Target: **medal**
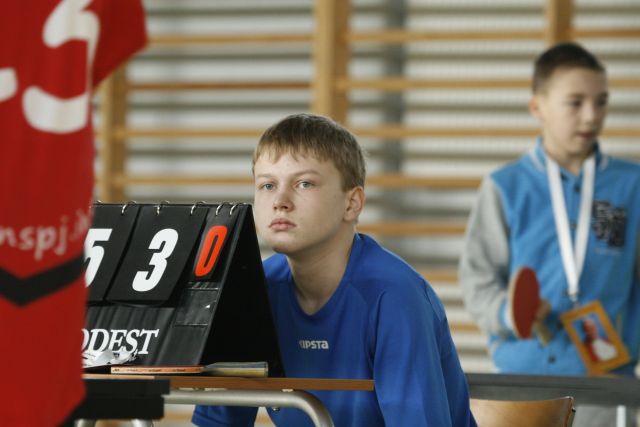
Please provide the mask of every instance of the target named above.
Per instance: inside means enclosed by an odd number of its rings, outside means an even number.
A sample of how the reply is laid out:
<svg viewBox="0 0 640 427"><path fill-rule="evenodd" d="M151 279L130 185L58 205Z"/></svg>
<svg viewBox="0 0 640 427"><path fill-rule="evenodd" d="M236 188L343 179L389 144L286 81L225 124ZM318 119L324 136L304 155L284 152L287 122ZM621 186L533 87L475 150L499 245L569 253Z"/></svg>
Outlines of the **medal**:
<svg viewBox="0 0 640 427"><path fill-rule="evenodd" d="M547 174L549 182L555 225L559 243L562 262L568 285L567 293L573 304L574 308L560 315L563 325L586 367L589 374L601 374L628 363L630 359L628 351L613 327L611 322L599 301L593 301L579 308L579 280L583 269L588 241L590 216L593 200L595 176L595 157L593 153L585 160L582 181L582 190L575 245L572 244L567 211L561 183L559 165L547 155Z"/></svg>

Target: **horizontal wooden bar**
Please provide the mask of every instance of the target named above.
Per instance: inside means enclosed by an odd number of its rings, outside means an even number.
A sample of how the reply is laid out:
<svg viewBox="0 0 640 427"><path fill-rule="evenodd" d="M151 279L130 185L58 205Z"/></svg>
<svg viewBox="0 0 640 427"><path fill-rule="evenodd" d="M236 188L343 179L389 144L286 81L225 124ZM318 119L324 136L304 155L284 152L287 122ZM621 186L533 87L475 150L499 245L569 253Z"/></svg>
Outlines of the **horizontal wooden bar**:
<svg viewBox="0 0 640 427"><path fill-rule="evenodd" d="M416 89L528 89L531 83L529 79L499 79L497 78L489 79L423 79L390 77L391 78L365 79L340 79L336 81L336 89L340 91L361 90L402 91ZM610 86L614 88L640 88L640 78L619 78L609 80Z"/></svg>
<svg viewBox="0 0 640 427"><path fill-rule="evenodd" d="M125 138L254 138L258 139L265 129L245 128L227 128L223 127L209 128L159 128L135 128L119 129L115 132L118 137Z"/></svg>
<svg viewBox="0 0 640 427"><path fill-rule="evenodd" d="M475 323L465 322L449 322L451 332L466 333L480 333L481 331L479 327Z"/></svg>
<svg viewBox="0 0 640 427"><path fill-rule="evenodd" d="M377 79L341 79L336 82L336 89L344 91L362 89L366 89L388 91L402 91L412 89L507 89L517 88L515 89L527 88L530 84L530 80L526 79L485 79L481 80L477 79L468 80L456 79L418 79L396 78L381 78Z"/></svg>
<svg viewBox="0 0 640 427"><path fill-rule="evenodd" d="M480 31L428 31L406 30L386 30L382 31L369 31L347 32L344 37L347 42L369 42L392 43L399 43L423 41L453 41L476 40L503 40L507 41L529 39L542 39L544 35L543 31L529 30Z"/></svg>
<svg viewBox="0 0 640 427"><path fill-rule="evenodd" d="M253 186L253 180L251 176L234 176L230 175L224 176L198 176L168 175L148 175L144 176L122 175L114 175L112 178L115 184L121 186L139 185L146 186L205 186L214 185L237 186Z"/></svg>
<svg viewBox="0 0 640 427"><path fill-rule="evenodd" d="M425 128L389 125L383 126L357 128L350 128L358 137L375 137L395 139L413 137L534 137L539 131L534 128L486 128L482 129L474 128ZM263 133L265 129L237 128L159 128L136 128L118 129L113 132L117 138L231 138L238 137L257 138ZM640 135L640 128L635 131Z"/></svg>
<svg viewBox="0 0 640 427"><path fill-rule="evenodd" d="M428 268L418 268L417 271L431 283L439 282L443 282L448 284L457 285L458 283L458 276L457 271L453 270L434 269Z"/></svg>
<svg viewBox="0 0 640 427"><path fill-rule="evenodd" d="M617 78L613 79L609 79L609 85L614 88L640 88L640 78Z"/></svg>
<svg viewBox="0 0 640 427"><path fill-rule="evenodd" d="M574 38L640 38L640 28L621 28L603 29L585 28L583 29L574 29L572 32Z"/></svg>
<svg viewBox="0 0 640 427"><path fill-rule="evenodd" d="M402 91L416 89L527 89L530 85L530 80L526 79L424 79L389 77L391 78L365 79L338 79L335 84L337 91L359 90ZM312 87L309 81L228 81L191 82L177 81L143 82L128 82L127 87L128 91L171 91L216 90L308 90ZM610 86L614 88L640 88L640 78L619 78L610 80Z"/></svg>
<svg viewBox="0 0 640 427"><path fill-rule="evenodd" d="M259 44L282 43L310 43L313 37L311 33L284 33L280 34L270 33L243 34L211 34L199 35L177 34L165 34L161 35L157 34L150 37L149 42L149 47L183 46L188 45L210 45L233 44Z"/></svg>
<svg viewBox="0 0 640 427"><path fill-rule="evenodd" d="M361 137L377 137L393 139L397 139L413 137L535 137L540 131L535 128L526 128L522 127L512 128L486 128L464 127L415 127L392 125L384 125L386 126L358 127L351 128L355 135Z"/></svg>
<svg viewBox="0 0 640 427"><path fill-rule="evenodd" d="M613 128L609 127L604 129L602 136L602 138L613 137L620 137L635 138L640 137L640 127L636 128Z"/></svg>
<svg viewBox="0 0 640 427"><path fill-rule="evenodd" d="M414 127L387 125L386 126L360 128L354 127L349 128L359 137L379 137L393 139L399 139L413 137L470 138L477 137L494 137L498 138L521 137L535 137L539 132L539 128L527 128L523 127L513 128L480 128L474 127L458 128ZM606 128L603 132L603 138L612 137L627 137L631 138L640 137L640 127L634 127L632 128Z"/></svg>
<svg viewBox="0 0 640 427"><path fill-rule="evenodd" d="M169 91L210 90L305 90L310 88L311 84L306 81L241 81L235 82L227 81L213 82L190 82L167 81L163 82L128 82L127 89L131 91Z"/></svg>
<svg viewBox="0 0 640 427"><path fill-rule="evenodd" d="M394 189L411 188L422 188L426 187L434 189L476 189L480 184L480 178L474 177L469 178L461 177L434 177L414 176L398 174L380 174L367 177L366 185L378 187Z"/></svg>
<svg viewBox="0 0 640 427"><path fill-rule="evenodd" d="M357 226L358 231L366 233L383 235L388 236L411 237L416 237L428 235L431 236L439 236L460 235L465 233L465 224L426 222L404 222L386 222L363 224Z"/></svg>
<svg viewBox="0 0 640 427"><path fill-rule="evenodd" d="M536 40L544 40L544 31L507 29L499 31L431 31L407 30L395 29L397 30L369 31L353 31L345 33L344 38L347 42L406 43L424 41L480 41L478 40L489 41ZM606 29L584 28L577 29L572 32L574 38L635 38L640 37L640 28L618 28Z"/></svg>
<svg viewBox="0 0 640 427"><path fill-rule="evenodd" d="M212 175L206 176L200 175L196 176L174 175L131 175L119 174L112 177L114 183L119 186L136 185L167 186L184 186L188 185L197 186L219 185L238 186L253 186L253 178L248 175L232 175L218 176ZM394 189L411 188L426 188L447 190L454 189L476 189L480 183L480 178L438 177L423 177L394 174L371 175L367 178L366 185L378 188L390 188Z"/></svg>
<svg viewBox="0 0 640 427"><path fill-rule="evenodd" d="M393 125L365 127L348 127L358 137L375 137L393 139L399 139L417 137L457 138L471 138L475 137L496 138L534 137L539 133L539 129L522 127L512 128L443 127L417 127ZM259 138L265 129L245 128L161 128L130 128L114 130L114 137L119 139L132 138ZM612 137L618 137L635 138L640 137L640 126L630 128L606 128L603 133L603 138ZM96 136L101 138L101 132L97 131Z"/></svg>

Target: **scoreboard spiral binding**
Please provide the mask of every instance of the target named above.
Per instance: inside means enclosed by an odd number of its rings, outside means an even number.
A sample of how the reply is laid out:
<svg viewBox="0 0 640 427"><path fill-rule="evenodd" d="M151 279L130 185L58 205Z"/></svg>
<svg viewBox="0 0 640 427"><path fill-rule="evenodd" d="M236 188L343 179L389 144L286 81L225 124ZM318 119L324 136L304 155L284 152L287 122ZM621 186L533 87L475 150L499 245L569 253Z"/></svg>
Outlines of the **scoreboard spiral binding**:
<svg viewBox="0 0 640 427"><path fill-rule="evenodd" d="M248 204L209 204L201 202L192 205L163 203L157 204L94 204L93 222L85 241L85 273L89 297L85 327L83 331L83 350L137 352L136 364L144 365L203 365L221 361L268 361L269 375L284 376L270 307L251 208Z"/></svg>

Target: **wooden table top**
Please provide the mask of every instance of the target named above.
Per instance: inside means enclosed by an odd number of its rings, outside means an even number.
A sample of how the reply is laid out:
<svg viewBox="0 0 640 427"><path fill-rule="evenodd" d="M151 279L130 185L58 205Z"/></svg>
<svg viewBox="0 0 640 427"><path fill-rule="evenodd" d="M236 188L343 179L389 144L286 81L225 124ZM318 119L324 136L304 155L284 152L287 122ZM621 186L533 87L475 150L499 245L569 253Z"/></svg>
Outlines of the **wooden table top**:
<svg viewBox="0 0 640 427"><path fill-rule="evenodd" d="M219 377L196 375L142 375L120 374L84 374L85 379L130 379L134 378L165 379L170 380L172 389L185 388L197 388L201 389L210 388L237 389L264 390L333 390L356 391L374 391L374 380L360 379L335 379L267 377L261 378L237 377Z"/></svg>

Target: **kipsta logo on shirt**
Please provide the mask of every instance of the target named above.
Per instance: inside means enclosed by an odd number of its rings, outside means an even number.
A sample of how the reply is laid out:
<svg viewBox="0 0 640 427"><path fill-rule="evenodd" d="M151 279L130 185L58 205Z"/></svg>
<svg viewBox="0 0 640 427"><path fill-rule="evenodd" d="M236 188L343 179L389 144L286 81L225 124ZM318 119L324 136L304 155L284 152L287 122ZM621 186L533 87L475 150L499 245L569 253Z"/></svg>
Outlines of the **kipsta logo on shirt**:
<svg viewBox="0 0 640 427"><path fill-rule="evenodd" d="M299 340L299 344L302 349L307 350L328 350L329 346L328 341L324 340Z"/></svg>

